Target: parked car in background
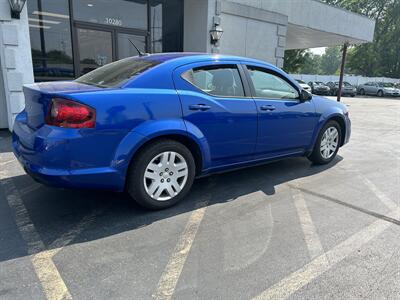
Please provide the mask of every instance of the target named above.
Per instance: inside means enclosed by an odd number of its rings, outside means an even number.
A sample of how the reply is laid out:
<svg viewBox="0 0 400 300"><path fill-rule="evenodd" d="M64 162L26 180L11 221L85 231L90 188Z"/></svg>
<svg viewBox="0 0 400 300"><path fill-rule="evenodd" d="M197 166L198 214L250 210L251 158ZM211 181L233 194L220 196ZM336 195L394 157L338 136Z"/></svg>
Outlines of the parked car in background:
<svg viewBox="0 0 400 300"><path fill-rule="evenodd" d="M341 95L344 96L348 95L352 97L354 97L357 93L357 88L347 82L343 82L342 91ZM339 82L329 82L325 85L329 86L331 95L334 96L338 95L339 86Z"/></svg>
<svg viewBox="0 0 400 300"><path fill-rule="evenodd" d="M312 94L321 95L330 95L330 89L327 85L320 81L312 81L314 82L309 82L308 84L311 88L311 90Z"/></svg>
<svg viewBox="0 0 400 300"><path fill-rule="evenodd" d="M393 96L395 97L400 96L400 91L393 83L373 82L368 82L366 83L358 86L358 93L361 95L375 95L380 97L387 96Z"/></svg>
<svg viewBox="0 0 400 300"><path fill-rule="evenodd" d="M298 83L302 88L310 93L312 93L311 88L307 83L299 79L296 79L296 80Z"/></svg>
<svg viewBox="0 0 400 300"><path fill-rule="evenodd" d="M60 187L87 188L125 191L140 204L151 209L159 209L171 206L184 198L196 177L293 156L304 156L317 164L326 164L332 161L341 147L349 141L351 126L347 107L343 104L314 95L304 90L289 76L280 69L258 60L233 56L185 53L169 53L126 58L103 66L72 81L36 83L24 87L26 107L16 118L13 131L13 150L26 172L39 182Z"/></svg>

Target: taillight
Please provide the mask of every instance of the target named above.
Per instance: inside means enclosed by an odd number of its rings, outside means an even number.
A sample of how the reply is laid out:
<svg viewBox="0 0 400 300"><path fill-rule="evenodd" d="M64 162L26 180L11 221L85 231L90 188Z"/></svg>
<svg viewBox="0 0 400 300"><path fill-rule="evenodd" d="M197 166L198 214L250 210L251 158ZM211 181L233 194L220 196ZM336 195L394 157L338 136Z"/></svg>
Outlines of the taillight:
<svg viewBox="0 0 400 300"><path fill-rule="evenodd" d="M71 128L95 128L96 114L95 109L80 103L70 100L62 99L58 98L54 98L51 102L50 108L47 115L46 120L46 124L60 127Z"/></svg>

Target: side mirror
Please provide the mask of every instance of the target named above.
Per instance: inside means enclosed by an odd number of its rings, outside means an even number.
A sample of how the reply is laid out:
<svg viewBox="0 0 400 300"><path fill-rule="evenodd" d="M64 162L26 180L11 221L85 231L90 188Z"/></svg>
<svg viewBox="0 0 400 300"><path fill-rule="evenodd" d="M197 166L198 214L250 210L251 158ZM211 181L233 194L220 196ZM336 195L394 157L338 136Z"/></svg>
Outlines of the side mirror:
<svg viewBox="0 0 400 300"><path fill-rule="evenodd" d="M312 94L307 91L303 89L302 88L300 95L299 100L300 98L301 103L302 102L308 101L312 99Z"/></svg>

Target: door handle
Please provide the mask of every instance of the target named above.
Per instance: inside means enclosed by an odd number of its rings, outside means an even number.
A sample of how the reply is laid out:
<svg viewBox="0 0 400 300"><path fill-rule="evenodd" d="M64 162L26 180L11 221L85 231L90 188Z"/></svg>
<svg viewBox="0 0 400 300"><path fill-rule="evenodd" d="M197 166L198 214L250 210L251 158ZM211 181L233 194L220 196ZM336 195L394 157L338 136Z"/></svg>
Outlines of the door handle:
<svg viewBox="0 0 400 300"><path fill-rule="evenodd" d="M261 107L260 105L260 110L265 111L274 111L276 108L274 106L270 105L262 105Z"/></svg>
<svg viewBox="0 0 400 300"><path fill-rule="evenodd" d="M189 108L190 110L205 111L210 109L211 107L211 106L203 104L196 104L194 105L190 105Z"/></svg>

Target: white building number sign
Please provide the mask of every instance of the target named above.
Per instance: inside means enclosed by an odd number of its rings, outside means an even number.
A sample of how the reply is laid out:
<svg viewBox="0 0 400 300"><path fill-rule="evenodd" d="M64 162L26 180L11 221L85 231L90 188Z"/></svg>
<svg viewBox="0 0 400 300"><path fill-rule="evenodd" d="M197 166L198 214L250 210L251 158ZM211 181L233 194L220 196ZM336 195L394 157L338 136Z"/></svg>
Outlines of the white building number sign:
<svg viewBox="0 0 400 300"><path fill-rule="evenodd" d="M106 17L105 20L105 24L109 25L118 26L122 26L122 20L116 18L112 18Z"/></svg>

